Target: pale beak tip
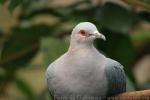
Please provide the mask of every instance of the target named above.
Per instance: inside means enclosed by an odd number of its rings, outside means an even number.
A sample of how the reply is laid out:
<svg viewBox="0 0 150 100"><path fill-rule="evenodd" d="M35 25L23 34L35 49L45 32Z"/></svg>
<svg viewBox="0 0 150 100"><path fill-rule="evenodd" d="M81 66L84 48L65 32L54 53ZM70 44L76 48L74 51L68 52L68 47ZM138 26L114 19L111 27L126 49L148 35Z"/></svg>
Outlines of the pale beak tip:
<svg viewBox="0 0 150 100"><path fill-rule="evenodd" d="M100 38L104 40L105 41L106 41L106 37L104 35L97 31L95 31L94 34L97 38Z"/></svg>
<svg viewBox="0 0 150 100"><path fill-rule="evenodd" d="M105 41L106 41L106 38L103 34L101 38Z"/></svg>

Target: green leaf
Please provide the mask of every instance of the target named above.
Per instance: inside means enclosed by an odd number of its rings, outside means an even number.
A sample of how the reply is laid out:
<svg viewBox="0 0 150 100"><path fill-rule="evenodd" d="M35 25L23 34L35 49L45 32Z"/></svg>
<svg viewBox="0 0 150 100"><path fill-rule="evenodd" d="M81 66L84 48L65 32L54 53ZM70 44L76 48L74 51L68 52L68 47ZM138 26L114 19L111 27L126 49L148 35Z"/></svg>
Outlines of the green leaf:
<svg viewBox="0 0 150 100"><path fill-rule="evenodd" d="M127 75L126 77L126 83L127 81L126 86L126 91L135 91L135 87L133 83L128 77Z"/></svg>
<svg viewBox="0 0 150 100"><path fill-rule="evenodd" d="M143 0L144 2L150 4L150 0Z"/></svg>
<svg viewBox="0 0 150 100"><path fill-rule="evenodd" d="M15 9L16 7L20 5L24 8L26 9L28 6L31 6L29 5L35 1L37 2L37 0L10 0L10 2L8 6L8 8L11 14Z"/></svg>
<svg viewBox="0 0 150 100"><path fill-rule="evenodd" d="M36 98L38 98L35 100L54 100L52 96L50 94L48 88L44 89Z"/></svg>
<svg viewBox="0 0 150 100"><path fill-rule="evenodd" d="M11 14L17 6L22 3L22 0L10 0L10 2L8 6L8 8L10 12Z"/></svg>
<svg viewBox="0 0 150 100"><path fill-rule="evenodd" d="M0 89L1 87L5 82L7 79L6 73L4 69L0 67Z"/></svg>
<svg viewBox="0 0 150 100"><path fill-rule="evenodd" d="M103 30L102 33L106 33L105 34L107 40L106 42L98 41L96 42L98 49L103 51L108 57L113 59L121 63L124 67L126 73L133 82L135 82L132 72L132 67L133 67L132 65L134 57L134 50L130 39L128 35L124 34L116 33L111 32L107 30Z"/></svg>
<svg viewBox="0 0 150 100"><path fill-rule="evenodd" d="M150 40L150 30L145 30L143 31L135 32L131 34L130 35L131 38L133 42L145 42Z"/></svg>
<svg viewBox="0 0 150 100"><path fill-rule="evenodd" d="M46 65L47 66L53 61L57 58L63 53L67 50L67 46L69 45L67 41L66 43L66 38L61 39L49 37L44 38L42 40L42 44L41 42L42 46L41 48L44 56L45 61L44 59L44 62Z"/></svg>
<svg viewBox="0 0 150 100"><path fill-rule="evenodd" d="M4 4L7 0L0 0L0 4Z"/></svg>
<svg viewBox="0 0 150 100"><path fill-rule="evenodd" d="M43 24L38 24L40 25L35 25L27 27L17 27L12 30L16 32L19 34L20 33L25 34L32 38L36 38L34 39L38 38L51 35L52 31L53 31L53 27Z"/></svg>
<svg viewBox="0 0 150 100"><path fill-rule="evenodd" d="M12 30L13 32L12 36L5 42L3 47L1 56L1 60L0 64L6 67L13 68L18 68L18 67L26 65L34 56L38 50L40 45L39 41L41 37L50 35L52 30L52 27L46 25L42 25L42 24L40 25L35 25L28 27L24 28L20 27L17 27Z"/></svg>
<svg viewBox="0 0 150 100"><path fill-rule="evenodd" d="M100 23L108 29L112 30L112 31L124 33L128 33L128 32L132 25L134 21L134 17L133 19L134 16L132 12L132 11L129 10L124 8L119 5L111 3L106 3L101 9L101 7L97 10L96 14L96 18L99 22Z"/></svg>
<svg viewBox="0 0 150 100"><path fill-rule="evenodd" d="M17 79L19 78L15 79L15 82L18 89L30 100L32 99L33 100L34 96L34 94L32 90L28 84L24 81L21 79Z"/></svg>
<svg viewBox="0 0 150 100"><path fill-rule="evenodd" d="M145 83L140 83L137 85L138 89L142 90L147 89L149 89L150 87L150 82L143 82Z"/></svg>
<svg viewBox="0 0 150 100"><path fill-rule="evenodd" d="M56 8L48 7L50 8L46 8L38 9L34 10L26 14L21 15L20 18L21 20L25 19L29 19L28 20L38 16L39 15L50 15L61 18L62 19L67 19L68 17L69 12L70 14L70 9L60 8Z"/></svg>
<svg viewBox="0 0 150 100"><path fill-rule="evenodd" d="M74 21L75 22L85 22L83 21L95 22L95 18L94 14L96 9L98 8L95 7L91 7L87 9L77 10L73 10L71 14L70 19Z"/></svg>
<svg viewBox="0 0 150 100"><path fill-rule="evenodd" d="M142 11L140 12L138 12L137 15L140 20L144 20L145 21L150 22L150 12Z"/></svg>
<svg viewBox="0 0 150 100"><path fill-rule="evenodd" d="M25 65L32 59L39 49L39 45L40 45L39 41L39 37L38 37L34 35L33 36L34 32L32 33L26 33L26 31L23 31L15 30L11 37L4 43L2 51L0 64L6 67L7 68L16 69L14 68L23 67Z"/></svg>
<svg viewBox="0 0 150 100"><path fill-rule="evenodd" d="M0 39L3 35L3 33L1 29L0 30Z"/></svg>

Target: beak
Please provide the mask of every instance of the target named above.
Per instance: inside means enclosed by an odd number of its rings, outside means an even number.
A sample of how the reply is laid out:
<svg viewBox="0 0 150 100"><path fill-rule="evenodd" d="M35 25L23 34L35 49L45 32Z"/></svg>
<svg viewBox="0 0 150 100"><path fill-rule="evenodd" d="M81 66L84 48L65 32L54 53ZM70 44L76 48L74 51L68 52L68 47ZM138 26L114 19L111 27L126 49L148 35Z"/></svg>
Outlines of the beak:
<svg viewBox="0 0 150 100"><path fill-rule="evenodd" d="M106 39L104 35L97 31L95 31L93 35L95 35L96 38L100 38L104 40L105 42L106 40Z"/></svg>

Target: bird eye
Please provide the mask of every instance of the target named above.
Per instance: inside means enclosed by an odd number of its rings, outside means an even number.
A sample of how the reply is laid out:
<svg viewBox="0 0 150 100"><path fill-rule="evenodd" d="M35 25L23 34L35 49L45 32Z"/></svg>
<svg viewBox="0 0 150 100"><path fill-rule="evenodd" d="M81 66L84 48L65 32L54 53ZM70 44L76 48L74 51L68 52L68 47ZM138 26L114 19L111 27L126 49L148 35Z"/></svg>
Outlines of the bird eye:
<svg viewBox="0 0 150 100"><path fill-rule="evenodd" d="M83 36L86 36L87 34L84 30L80 30L79 33L80 34Z"/></svg>

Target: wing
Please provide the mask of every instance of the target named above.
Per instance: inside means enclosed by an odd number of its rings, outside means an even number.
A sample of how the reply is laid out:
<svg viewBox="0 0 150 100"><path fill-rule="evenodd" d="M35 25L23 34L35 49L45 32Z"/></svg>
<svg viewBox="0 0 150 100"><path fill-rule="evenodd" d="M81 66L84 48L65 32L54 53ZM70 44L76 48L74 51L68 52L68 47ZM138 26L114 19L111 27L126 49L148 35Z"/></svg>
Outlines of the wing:
<svg viewBox="0 0 150 100"><path fill-rule="evenodd" d="M107 96L111 96L115 95L119 93L125 92L126 90L126 79L125 74L123 68L123 66L119 63L116 61L109 59L107 59L106 68L106 76L108 80L108 89Z"/></svg>
<svg viewBox="0 0 150 100"><path fill-rule="evenodd" d="M49 91L50 94L52 99L53 100L54 96L54 90L51 85L52 78L54 77L53 71L54 69L53 64L50 64L47 69L46 74L47 84Z"/></svg>

